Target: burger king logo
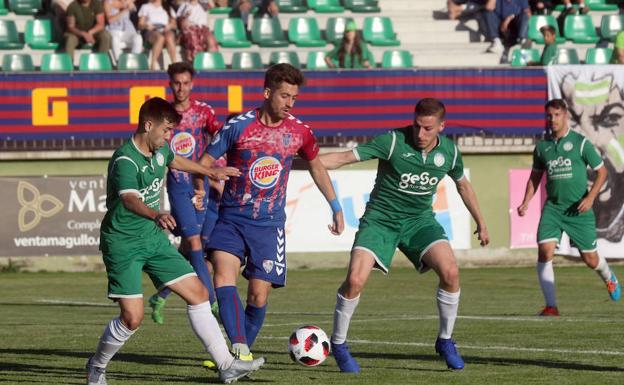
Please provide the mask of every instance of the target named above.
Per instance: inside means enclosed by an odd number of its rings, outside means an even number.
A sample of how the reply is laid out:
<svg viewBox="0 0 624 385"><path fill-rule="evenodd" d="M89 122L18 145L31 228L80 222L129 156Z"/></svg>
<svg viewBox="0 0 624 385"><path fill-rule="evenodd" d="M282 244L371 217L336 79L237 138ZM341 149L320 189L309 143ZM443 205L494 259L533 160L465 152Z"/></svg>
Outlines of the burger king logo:
<svg viewBox="0 0 624 385"><path fill-rule="evenodd" d="M252 183L257 187L263 189L272 188L278 181L282 167L281 163L275 157L261 157L252 164L249 171L249 177Z"/></svg>
<svg viewBox="0 0 624 385"><path fill-rule="evenodd" d="M195 148L196 143L195 139L192 135L187 132L178 132L171 140L170 146L173 152L178 155L186 157L190 157L193 153Z"/></svg>

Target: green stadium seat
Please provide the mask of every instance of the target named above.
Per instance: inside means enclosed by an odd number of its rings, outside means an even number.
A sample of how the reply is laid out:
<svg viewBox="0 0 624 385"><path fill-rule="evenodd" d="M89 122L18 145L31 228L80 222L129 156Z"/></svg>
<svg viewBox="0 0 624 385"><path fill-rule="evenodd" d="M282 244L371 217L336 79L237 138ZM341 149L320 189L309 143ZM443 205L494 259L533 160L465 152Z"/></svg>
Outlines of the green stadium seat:
<svg viewBox="0 0 624 385"><path fill-rule="evenodd" d="M42 55L41 62L41 72L64 72L73 71L73 66L72 61L70 57L67 53L47 53Z"/></svg>
<svg viewBox="0 0 624 385"><path fill-rule="evenodd" d="M24 54L7 54L3 56L2 65L2 71L7 72L21 72L36 71L34 66L30 55Z"/></svg>
<svg viewBox="0 0 624 385"><path fill-rule="evenodd" d="M84 53L80 55L79 62L79 71L109 71L113 70L111 61L108 53L97 52L93 53Z"/></svg>
<svg viewBox="0 0 624 385"><path fill-rule="evenodd" d="M344 7L340 5L340 0L307 0L308 6L316 12L319 13L340 13L344 12Z"/></svg>
<svg viewBox="0 0 624 385"><path fill-rule="evenodd" d="M27 20L25 28L25 42L30 48L38 50L40 49L45 50L53 50L58 48L58 43L53 41L52 40L52 29L50 20L46 19L34 19L30 20Z"/></svg>
<svg viewBox="0 0 624 385"><path fill-rule="evenodd" d="M7 15L9 11L6 7L4 1L5 0L1 0L3 1L0 1L0 16L5 15Z"/></svg>
<svg viewBox="0 0 624 385"><path fill-rule="evenodd" d="M20 42L19 36L15 22L12 20L0 20L0 49L9 50L18 50L23 48L24 44Z"/></svg>
<svg viewBox="0 0 624 385"><path fill-rule="evenodd" d="M617 33L624 29L624 15L614 15L604 15L601 19L600 34L603 39L611 41L614 41Z"/></svg>
<svg viewBox="0 0 624 385"><path fill-rule="evenodd" d="M9 0L9 6L12 11L16 14L21 15L33 15L39 12L43 7L41 0Z"/></svg>
<svg viewBox="0 0 624 385"><path fill-rule="evenodd" d="M141 53L123 53L118 57L117 68L118 70L127 71L142 71L149 70L148 58L145 54Z"/></svg>
<svg viewBox="0 0 624 385"><path fill-rule="evenodd" d="M232 56L232 69L241 70L256 70L263 69L264 66L259 52L235 52Z"/></svg>
<svg viewBox="0 0 624 385"><path fill-rule="evenodd" d="M288 37L290 41L300 47L322 47L326 46L326 41L321 38L321 33L316 18L308 17L296 17L289 20Z"/></svg>
<svg viewBox="0 0 624 385"><path fill-rule="evenodd" d="M585 64L609 64L611 60L613 53L613 49L609 48L589 48L586 53Z"/></svg>
<svg viewBox="0 0 624 385"><path fill-rule="evenodd" d="M387 50L383 52L382 63L382 68L413 68L413 63L412 54L406 50Z"/></svg>
<svg viewBox="0 0 624 385"><path fill-rule="evenodd" d="M533 41L539 44L544 44L544 39L542 33L540 32L540 28L546 25L550 25L555 28L556 34L556 42L560 44L565 42L565 38L562 37L559 28L558 24L554 16L550 15L534 15L529 18L528 34L528 38Z"/></svg>
<svg viewBox="0 0 624 385"><path fill-rule="evenodd" d="M226 69L225 61L221 52L200 52L196 54L193 62L193 66L195 70L222 70Z"/></svg>
<svg viewBox="0 0 624 385"><path fill-rule="evenodd" d="M297 68L301 68L301 64L297 53L293 51L275 51L270 53L269 65L277 64L282 63L287 63Z"/></svg>
<svg viewBox="0 0 624 385"><path fill-rule="evenodd" d="M251 46L251 42L247 39L247 35L244 23L240 18L220 18L215 20L214 31L215 38L222 47L229 48L247 48Z"/></svg>
<svg viewBox="0 0 624 385"><path fill-rule="evenodd" d="M276 4L278 5L280 13L306 13L308 9L305 4L304 0L276 0Z"/></svg>
<svg viewBox="0 0 624 385"><path fill-rule="evenodd" d="M559 48L556 56L553 61L553 64L581 64L576 49L572 48Z"/></svg>
<svg viewBox="0 0 624 385"><path fill-rule="evenodd" d="M610 1L606 0L585 0L585 4L593 11L616 11L618 10L618 6L616 3L617 0Z"/></svg>
<svg viewBox="0 0 624 385"><path fill-rule="evenodd" d="M326 52L322 51L310 51L307 56L306 65L307 69L316 70L324 70L329 68L325 60Z"/></svg>
<svg viewBox="0 0 624 385"><path fill-rule="evenodd" d="M281 26L279 19L276 17L254 17L251 32L251 39L253 42L261 47L286 47L290 44L286 38Z"/></svg>
<svg viewBox="0 0 624 385"><path fill-rule="evenodd" d="M515 49L512 54L511 65L516 67L521 66L527 66L530 62L539 63L541 59L541 55L538 49L532 48L534 49Z"/></svg>
<svg viewBox="0 0 624 385"><path fill-rule="evenodd" d="M396 39L396 34L394 31L392 23L388 17L375 16L373 17L367 17L364 19L363 34L364 40L375 46L400 46L400 41Z"/></svg>
<svg viewBox="0 0 624 385"><path fill-rule="evenodd" d="M210 9L209 13L212 14L223 15L225 14L226 15L231 13L232 9L231 7L217 7Z"/></svg>
<svg viewBox="0 0 624 385"><path fill-rule="evenodd" d="M600 40L596 33L595 28L590 15L584 14L586 15L567 15L564 22L564 35L566 39L571 40L575 43L580 44L594 44Z"/></svg>
<svg viewBox="0 0 624 385"><path fill-rule="evenodd" d="M376 13L381 11L377 0L343 0L343 3L346 9L348 9L355 13Z"/></svg>

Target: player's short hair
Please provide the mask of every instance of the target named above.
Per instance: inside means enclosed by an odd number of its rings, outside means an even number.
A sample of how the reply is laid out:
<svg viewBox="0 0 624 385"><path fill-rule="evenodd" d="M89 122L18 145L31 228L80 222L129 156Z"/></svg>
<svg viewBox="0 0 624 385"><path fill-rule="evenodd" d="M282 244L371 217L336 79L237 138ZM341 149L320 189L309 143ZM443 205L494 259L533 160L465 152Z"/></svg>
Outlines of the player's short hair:
<svg viewBox="0 0 624 385"><path fill-rule="evenodd" d="M550 108L558 109L566 111L568 110L566 102L562 99L552 99L545 104L545 110L549 109Z"/></svg>
<svg viewBox="0 0 624 385"><path fill-rule="evenodd" d="M182 117L169 102L159 97L155 97L144 102L139 111L139 116L138 129L143 130L146 121L151 121L154 123L159 124L166 120L168 122L178 125L182 118Z"/></svg>
<svg viewBox="0 0 624 385"><path fill-rule="evenodd" d="M538 30L543 34L546 32L548 32L552 34L556 34L556 31L554 27L548 24L547 24L543 26Z"/></svg>
<svg viewBox="0 0 624 385"><path fill-rule="evenodd" d="M424 98L419 100L415 107L415 112L414 110L416 116L437 116L442 121L445 117L445 112L446 112L444 104L440 100L433 98Z"/></svg>
<svg viewBox="0 0 624 385"><path fill-rule="evenodd" d="M280 63L271 66L267 71L265 75L264 88L276 89L284 82L293 85L301 86L305 84L305 78L302 72L298 69L287 63Z"/></svg>
<svg viewBox="0 0 624 385"><path fill-rule="evenodd" d="M191 75L192 79L195 75L195 71L191 63L185 62L176 62L169 65L167 71L169 78L172 79L174 75L175 75L187 72Z"/></svg>

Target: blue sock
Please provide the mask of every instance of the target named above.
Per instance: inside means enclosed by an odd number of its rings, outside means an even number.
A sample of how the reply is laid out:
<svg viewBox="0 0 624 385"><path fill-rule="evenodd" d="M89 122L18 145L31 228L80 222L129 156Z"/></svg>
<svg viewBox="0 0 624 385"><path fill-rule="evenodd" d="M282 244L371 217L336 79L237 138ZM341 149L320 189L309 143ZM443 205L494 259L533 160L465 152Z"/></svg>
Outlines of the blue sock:
<svg viewBox="0 0 624 385"><path fill-rule="evenodd" d="M247 340L245 330L246 319L244 310L238 294L236 286L224 286L216 288L216 294L219 305L219 313L222 323L230 341L232 344L237 343L247 344Z"/></svg>
<svg viewBox="0 0 624 385"><path fill-rule="evenodd" d="M266 312L266 305L259 307L249 304L248 303L245 312L246 317L245 328L246 334L249 348L251 347L255 340L263 324L265 318Z"/></svg>
<svg viewBox="0 0 624 385"><path fill-rule="evenodd" d="M203 250L191 250L189 254L189 260L192 266L200 279L204 285L208 289L209 295L209 300L211 304L216 300L213 286L212 279L209 272L205 262Z"/></svg>
<svg viewBox="0 0 624 385"><path fill-rule="evenodd" d="M158 296L159 296L164 299L167 299L170 294L171 294L171 290L167 287L164 288L158 292Z"/></svg>

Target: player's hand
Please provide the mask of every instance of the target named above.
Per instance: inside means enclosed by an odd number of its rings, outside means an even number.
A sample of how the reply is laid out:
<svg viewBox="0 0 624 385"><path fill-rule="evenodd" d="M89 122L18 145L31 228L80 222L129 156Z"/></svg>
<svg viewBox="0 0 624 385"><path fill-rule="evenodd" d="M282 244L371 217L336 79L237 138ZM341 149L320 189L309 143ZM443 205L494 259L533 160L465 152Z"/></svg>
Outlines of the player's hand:
<svg viewBox="0 0 624 385"><path fill-rule="evenodd" d="M162 214L158 214L154 220L157 224L157 225L163 229L168 230L172 230L176 227L176 223L174 218L170 214L160 213Z"/></svg>
<svg viewBox="0 0 624 385"><path fill-rule="evenodd" d="M592 208L594 200L588 196L587 196L581 200L578 205L578 211L579 213L583 213L588 211Z"/></svg>
<svg viewBox="0 0 624 385"><path fill-rule="evenodd" d="M213 168L211 169L212 173L211 174L213 175L208 175L209 178L216 180L228 180L230 176L231 177L237 177L241 175L241 172L237 169L233 167L221 167L217 168Z"/></svg>
<svg viewBox="0 0 624 385"><path fill-rule="evenodd" d="M328 228L333 235L340 235L344 230L344 218L343 213L344 212L340 211L333 214L333 223L332 225L328 225Z"/></svg>
<svg viewBox="0 0 624 385"><path fill-rule="evenodd" d="M196 210L201 211L205 210L204 205L204 199L206 195L206 191L202 189L194 189L194 195L191 200Z"/></svg>
<svg viewBox="0 0 624 385"><path fill-rule="evenodd" d="M520 217L523 217L528 209L528 203L524 203L517 207L517 212Z"/></svg>
<svg viewBox="0 0 624 385"><path fill-rule="evenodd" d="M485 246L489 244L489 236L487 228L485 226L481 226L477 225L477 228L474 234L477 234L481 246Z"/></svg>

